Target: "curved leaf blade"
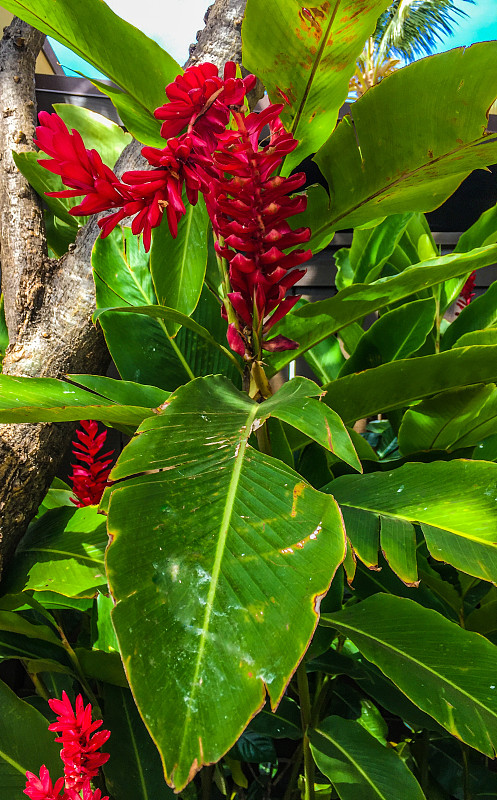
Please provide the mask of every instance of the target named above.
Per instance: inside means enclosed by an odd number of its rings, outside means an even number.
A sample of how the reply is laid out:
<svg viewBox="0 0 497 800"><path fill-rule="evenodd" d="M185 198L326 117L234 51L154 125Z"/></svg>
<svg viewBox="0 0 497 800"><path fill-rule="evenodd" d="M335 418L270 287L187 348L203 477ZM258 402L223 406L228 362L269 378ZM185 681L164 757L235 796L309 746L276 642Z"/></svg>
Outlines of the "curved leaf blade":
<svg viewBox="0 0 497 800"><path fill-rule="evenodd" d="M343 611L323 616L322 623L333 626L350 638L368 660L372 662L405 693L409 699L431 716L454 736L493 759L497 743L497 647L478 634L466 631L433 610L427 609L410 600L382 594L377 594Z"/></svg>
<svg viewBox="0 0 497 800"><path fill-rule="evenodd" d="M353 104L350 115L343 120L314 158L328 182L333 203L326 227L336 230L353 227L381 217L406 211L429 211L438 207L472 170L496 162L497 136L484 136L487 126L487 111L494 99L497 76L497 42L483 42L468 48L459 48L415 62L397 71L367 92ZM405 97L416 96L417 104L405 104Z"/></svg>
<svg viewBox="0 0 497 800"><path fill-rule="evenodd" d="M386 473L372 473L361 476L341 476L325 487L341 505L369 512L372 516L386 515L400 521L421 524L431 555L436 559L447 562L464 572L488 581L497 582L497 545L495 534L497 523L497 464L493 462L455 460L447 462L410 463ZM354 518L346 532L354 545Z"/></svg>
<svg viewBox="0 0 497 800"><path fill-rule="evenodd" d="M309 737L314 758L319 769L333 784L341 800L356 800L359 796L364 800L397 800L401 797L405 800L424 800L424 795L418 783L406 765L392 749L384 746L357 721L336 716L331 716L321 722L318 728L309 730Z"/></svg>
<svg viewBox="0 0 497 800"><path fill-rule="evenodd" d="M355 69L355 63L363 48L364 43L373 32L378 18L389 5L389 0L333 0L305 8L296 0L248 0L242 31L244 66L260 77L273 103L285 103L282 116L285 125L300 142L299 147L285 161L285 175L310 155L319 149L335 126L339 110L347 97L349 80ZM278 20L278 25L267 25L268 19Z"/></svg>
<svg viewBox="0 0 497 800"><path fill-rule="evenodd" d="M162 755L168 782L180 790L204 764L217 760L234 743L256 711L264 704L266 689L275 708L312 635L317 619L318 598L326 591L344 554L344 536L341 518L334 499L311 488L289 467L252 449L247 440L261 407L222 378L198 379L176 391L164 413L145 423L124 451L112 474L114 480L126 479L111 492L108 521L112 543L107 552L107 574L116 603L113 619L130 685L141 714ZM137 538L132 509L140 508L141 532ZM164 731L163 717L172 706L177 711ZM162 471L149 475L139 475L150 468Z"/></svg>

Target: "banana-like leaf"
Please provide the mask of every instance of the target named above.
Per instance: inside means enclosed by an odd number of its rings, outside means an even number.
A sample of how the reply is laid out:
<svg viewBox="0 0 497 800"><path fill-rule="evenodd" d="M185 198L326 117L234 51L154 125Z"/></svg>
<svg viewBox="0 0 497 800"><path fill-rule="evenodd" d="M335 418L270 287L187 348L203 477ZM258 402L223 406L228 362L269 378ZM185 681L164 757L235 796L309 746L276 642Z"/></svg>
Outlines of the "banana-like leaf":
<svg viewBox="0 0 497 800"><path fill-rule="evenodd" d="M399 448L402 454L406 455L416 452L435 450L445 450L452 451L476 444L497 432L497 388L494 383L484 386L472 386L441 393L430 399L426 399L405 413L399 431Z"/></svg>
<svg viewBox="0 0 497 800"><path fill-rule="evenodd" d="M4 7L42 32L54 38L97 68L129 94L135 101L141 113L152 116L155 108L164 103L164 86L180 73L181 69L171 56L156 43L136 28L115 14L108 5L100 0L87 0L82 4L66 0L3 0Z"/></svg>
<svg viewBox="0 0 497 800"><path fill-rule="evenodd" d="M48 768L54 781L61 774L59 756L60 746L54 740L53 733L49 732L46 717L30 705L19 698L4 682L0 680L0 705L2 709L2 724L0 728L0 792L4 798L13 798L21 795L26 784L26 771L30 771L38 775L42 764Z"/></svg>
<svg viewBox="0 0 497 800"><path fill-rule="evenodd" d="M397 71L367 92L352 105L351 114L343 119L315 157L316 161L328 183L332 200L330 212L315 227L315 235L357 226L377 218L406 211L429 211L435 209L449 197L472 170L494 163L497 159L497 136L485 136L488 109L495 98L497 79L497 42L483 42L423 59ZM416 97L416 103L405 103L406 97Z"/></svg>
<svg viewBox="0 0 497 800"><path fill-rule="evenodd" d="M100 395L92 393L66 382L50 378L37 378L0 375L0 422L40 422L85 420L92 419L102 421L111 426L136 426L153 413L152 408L135 405L121 405ZM162 401L166 399L166 393L162 391Z"/></svg>
<svg viewBox="0 0 497 800"><path fill-rule="evenodd" d="M296 357L332 334L375 311L395 303L404 298L442 282L494 263L497 259L497 245L491 245L466 253L448 255L422 262L406 269L400 274L388 279L382 279L372 284L353 284L329 299L307 304L287 315L274 327L275 333L285 335L299 343L299 349L272 355L267 359L275 373Z"/></svg>
<svg viewBox="0 0 497 800"><path fill-rule="evenodd" d="M123 405L139 406L149 409L157 408L167 400L169 393L158 387L135 383L131 381L118 380L104 376L81 374L70 374L66 376L73 382L113 402Z"/></svg>
<svg viewBox="0 0 497 800"><path fill-rule="evenodd" d="M144 425L123 452L111 476L118 481L110 495L108 529L113 541L107 552L107 575L116 604L113 619L129 682L141 714L161 754L169 784L180 790L204 764L218 760L238 738L250 719L265 702L266 690L275 709L312 635L318 617L319 597L325 593L344 554L344 529L335 501L306 484L296 472L247 444L252 430L258 426L262 408L221 377L198 379L176 391L165 411ZM140 509L140 536L136 535L135 510Z"/></svg>
<svg viewBox="0 0 497 800"><path fill-rule="evenodd" d="M354 606L322 618L323 624L334 626L355 644L368 660L372 662L405 693L407 697L444 727L454 736L493 759L497 745L497 647L478 634L466 631L434 611L424 608L411 600L387 595L378 594Z"/></svg>
<svg viewBox="0 0 497 800"><path fill-rule="evenodd" d="M106 583L104 563L104 552L108 542L104 516L98 514L95 506L78 509L66 506L50 510L32 524L19 546L6 576L6 591L15 592L27 590L55 592L68 597L94 597L97 589Z"/></svg>
<svg viewBox="0 0 497 800"><path fill-rule="evenodd" d="M286 158L284 168L286 175L310 154L316 152L326 140L335 126L340 108L348 96L348 85L364 43L373 32L378 18L389 5L389 0L333 0L305 8L299 0L248 0L242 30L243 52L243 65L262 80L272 102L285 104L282 114L284 124L300 142L299 148ZM276 20L276 25L267 25L268 19Z"/></svg>
<svg viewBox="0 0 497 800"><path fill-rule="evenodd" d="M317 728L309 730L309 737L314 758L319 769L333 784L341 800L356 800L360 797L364 800L424 800L424 795L414 776L403 760L398 757L393 749L384 746L357 721L336 716L331 716L322 721Z"/></svg>
<svg viewBox="0 0 497 800"><path fill-rule="evenodd" d="M407 359L382 365L358 374L345 376L323 387L326 392L325 402L333 408L348 425L359 419L406 406L414 402L447 389L455 389L479 383L497 382L497 345L483 345L455 349L439 354Z"/></svg>
<svg viewBox="0 0 497 800"><path fill-rule="evenodd" d="M385 516L407 524L420 523L429 551L435 559L447 562L464 572L487 581L497 582L497 545L495 533L497 522L497 463L482 461L451 460L447 462L409 463L397 469L383 473L378 472L360 476L342 476L328 484L324 490L331 492L341 506L362 511L362 516L348 518L347 535L355 547L356 523L359 531L357 555L363 557L365 537L372 536L367 546L365 562L369 567L375 563L370 553L378 541L377 527L371 522L367 528L362 518L366 513L374 519ZM390 560L391 548L396 546L395 536L390 535L388 549L386 540L382 536L382 545L386 558ZM400 532L397 540L403 540Z"/></svg>

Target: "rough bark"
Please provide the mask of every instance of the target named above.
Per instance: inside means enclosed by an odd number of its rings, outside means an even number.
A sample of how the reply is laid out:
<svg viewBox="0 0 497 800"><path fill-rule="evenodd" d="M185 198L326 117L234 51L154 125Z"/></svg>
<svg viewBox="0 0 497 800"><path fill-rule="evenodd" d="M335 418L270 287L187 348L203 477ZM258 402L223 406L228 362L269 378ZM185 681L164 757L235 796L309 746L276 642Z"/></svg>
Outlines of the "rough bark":
<svg viewBox="0 0 497 800"><path fill-rule="evenodd" d="M4 374L58 377L67 372L102 372L108 358L101 334L91 323L95 300L90 264L91 250L99 231L94 219L81 230L72 249L57 263L47 259L43 221L39 212L39 202L16 170L0 169L0 195L5 198L19 197L20 206L6 210L1 219L0 238L3 248L5 301L9 308L9 325L18 332L4 359ZM72 426L67 424L33 425L0 425L0 575L41 501L71 438ZM0 158L8 159L10 150L17 144L25 149L32 149L31 141L34 122L34 59L30 53L41 46L44 38L24 23L14 19L0 47L0 96L5 97L1 84L3 80L10 82L9 130L16 131L17 143L4 130L1 142ZM240 31L246 0L216 0L209 12L205 30L198 34L198 42L187 64L210 59L220 66L227 60L241 61ZM140 142L133 141L123 153L116 166L118 175L129 169L144 168ZM27 43L16 42L11 33L19 30ZM14 76L28 75L28 59L30 64L30 79L16 81ZM26 220L36 220L29 229L22 227ZM4 76L1 70L4 63L8 72ZM23 114L23 109L29 110L27 119Z"/></svg>

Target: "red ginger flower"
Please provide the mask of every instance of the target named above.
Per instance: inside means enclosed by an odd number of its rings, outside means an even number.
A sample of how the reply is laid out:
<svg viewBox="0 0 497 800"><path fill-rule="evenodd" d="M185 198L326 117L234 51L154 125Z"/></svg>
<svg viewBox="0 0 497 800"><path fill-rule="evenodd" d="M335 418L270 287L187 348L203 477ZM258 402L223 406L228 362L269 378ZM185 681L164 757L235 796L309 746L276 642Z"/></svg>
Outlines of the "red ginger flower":
<svg viewBox="0 0 497 800"><path fill-rule="evenodd" d="M23 792L32 800L81 800L80 792L82 791L84 800L109 800L107 796L102 798L100 789L92 790L90 784L91 779L97 775L99 769L109 758L108 754L95 752L109 739L110 731L105 730L95 733L102 723L101 719L91 722L91 705L84 706L81 694L76 699L76 707L74 711L66 693L62 692L62 700L52 699L49 704L53 711L58 714L56 722L48 726L48 730L59 731L63 734L55 740L62 743L61 757L64 764L64 777L58 779L53 786L48 770L45 765L41 765L39 777L30 771L26 773L26 787Z"/></svg>
<svg viewBox="0 0 497 800"><path fill-rule="evenodd" d="M287 255L283 251L310 239L310 230L306 228L291 230L286 219L305 210L306 200L304 196L290 198L288 194L301 187L306 180L303 173L284 178L273 174L285 156L296 147L297 141L285 131L279 119L282 105L271 105L260 114L233 114L239 130L226 132L214 157L214 163L220 173L206 201L215 232L224 241L224 245L216 245L217 252L229 261L229 276L232 290L229 297L237 317L237 324L231 323L228 332L229 345L237 352L249 358L260 357L259 348L271 351L293 349L299 345L280 335L268 341L266 336L274 324L286 314L298 300L298 296L285 299L286 291L305 275L305 270L293 269L311 258L311 252L297 249ZM269 144L258 151L258 141L261 129L268 123L271 133Z"/></svg>
<svg viewBox="0 0 497 800"><path fill-rule="evenodd" d="M76 498L70 498L78 508L99 503L103 493L108 484L108 477L111 470L109 466L112 462L113 450L105 453L100 453L107 436L107 431L98 434L98 423L92 420L88 421L83 420L79 423L83 430L76 430L77 440L73 441L73 454L87 465L72 465L73 471L70 478Z"/></svg>
<svg viewBox="0 0 497 800"><path fill-rule="evenodd" d="M475 294L474 288L476 277L476 273L474 270L470 275L462 288L459 296L456 301L456 315L458 315L466 306L470 304Z"/></svg>
<svg viewBox="0 0 497 800"><path fill-rule="evenodd" d="M54 741L62 743L61 758L64 763L65 784L67 789L79 792L97 775L100 767L108 761L109 754L96 752L110 737L110 731L106 730L95 732L102 724L102 720L91 721L92 709L89 703L85 708L81 694L77 696L74 711L66 693L62 692L62 700L54 699L49 700L50 707L57 715L57 721L49 725L48 730L60 732L61 736Z"/></svg>

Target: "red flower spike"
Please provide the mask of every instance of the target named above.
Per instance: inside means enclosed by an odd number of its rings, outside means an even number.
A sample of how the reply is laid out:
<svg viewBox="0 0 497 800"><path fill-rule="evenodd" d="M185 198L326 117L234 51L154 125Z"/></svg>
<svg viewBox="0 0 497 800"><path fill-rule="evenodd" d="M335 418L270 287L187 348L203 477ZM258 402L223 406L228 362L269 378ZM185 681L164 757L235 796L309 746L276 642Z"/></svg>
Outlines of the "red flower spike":
<svg viewBox="0 0 497 800"><path fill-rule="evenodd" d="M76 430L77 440L73 440L73 453L78 460L83 462L86 466L78 465L72 465L73 471L70 477L75 497L70 499L78 508L99 503L105 488L109 485L108 479L111 469L113 450L105 453L100 452L105 442L107 435L107 431L98 434L98 423L92 420L88 421L83 420L80 424L81 429Z"/></svg>
<svg viewBox="0 0 497 800"><path fill-rule="evenodd" d="M462 288L459 296L456 301L456 315L458 315L466 306L470 304L475 295L474 289L476 277L476 273L474 270L470 275Z"/></svg>
<svg viewBox="0 0 497 800"><path fill-rule="evenodd" d="M110 735L110 731L106 730L95 732L102 724L101 720L92 721L91 716L92 711L90 703L85 708L81 694L77 696L74 710L66 693L62 692L62 700L53 699L49 701L50 708L57 714L57 721L48 726L49 731L56 731L62 733L55 741L62 743L61 758L64 763L65 786L67 790L76 792L85 791L84 800L100 800L100 796L96 797L91 792L88 796L90 780L97 775L99 768L109 760L109 754L96 752L107 741Z"/></svg>

